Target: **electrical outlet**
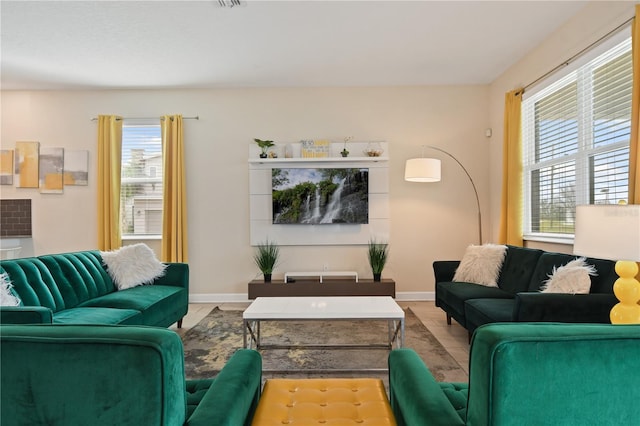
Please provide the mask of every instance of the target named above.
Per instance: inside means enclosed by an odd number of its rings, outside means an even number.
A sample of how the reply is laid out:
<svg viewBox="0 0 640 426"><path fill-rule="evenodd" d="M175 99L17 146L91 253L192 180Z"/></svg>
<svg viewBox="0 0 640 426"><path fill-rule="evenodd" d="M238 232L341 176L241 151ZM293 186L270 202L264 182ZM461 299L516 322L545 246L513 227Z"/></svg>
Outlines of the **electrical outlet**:
<svg viewBox="0 0 640 426"><path fill-rule="evenodd" d="M329 265L326 263L324 263L323 266L323 271L328 271L329 269Z"/></svg>

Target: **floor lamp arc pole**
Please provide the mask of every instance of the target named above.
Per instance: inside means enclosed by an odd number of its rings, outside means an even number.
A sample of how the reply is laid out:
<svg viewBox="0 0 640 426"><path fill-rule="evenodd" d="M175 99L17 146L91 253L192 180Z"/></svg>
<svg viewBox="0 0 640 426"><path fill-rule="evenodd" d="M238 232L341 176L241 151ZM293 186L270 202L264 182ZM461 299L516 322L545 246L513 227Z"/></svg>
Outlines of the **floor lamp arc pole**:
<svg viewBox="0 0 640 426"><path fill-rule="evenodd" d="M450 153L440 148L434 146L428 145L423 145L423 148L429 148L440 152L448 156L456 162L462 169L465 173L469 180L472 186L475 196L478 214L479 243L481 246L483 241L482 230L482 224L481 211L479 197L477 189L475 184L469 172L459 160L454 156Z"/></svg>

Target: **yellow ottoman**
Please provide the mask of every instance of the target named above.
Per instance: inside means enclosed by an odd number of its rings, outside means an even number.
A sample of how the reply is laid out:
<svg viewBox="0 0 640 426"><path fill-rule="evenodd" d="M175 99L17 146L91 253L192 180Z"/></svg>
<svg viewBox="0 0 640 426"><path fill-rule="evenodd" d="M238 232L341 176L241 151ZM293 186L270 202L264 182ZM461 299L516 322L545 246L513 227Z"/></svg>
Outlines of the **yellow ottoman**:
<svg viewBox="0 0 640 426"><path fill-rule="evenodd" d="M284 425L282 424L307 426L322 425L396 425L383 383L380 379L271 379L266 381L252 424L255 426Z"/></svg>

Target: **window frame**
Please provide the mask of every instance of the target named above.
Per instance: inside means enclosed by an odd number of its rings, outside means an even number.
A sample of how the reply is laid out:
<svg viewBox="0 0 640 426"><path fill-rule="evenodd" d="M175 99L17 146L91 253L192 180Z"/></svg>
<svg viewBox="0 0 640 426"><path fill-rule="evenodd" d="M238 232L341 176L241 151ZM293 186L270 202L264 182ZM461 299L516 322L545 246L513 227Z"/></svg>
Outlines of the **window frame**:
<svg viewBox="0 0 640 426"><path fill-rule="evenodd" d="M523 199L523 234L524 240L566 244L573 244L574 233L546 232L537 232L532 229L533 183L532 173L536 170L541 170L573 161L575 178L575 205L590 204L594 180L590 163L592 158L604 153L618 151L625 148L629 151L630 138L625 141L615 142L595 147L593 135L593 120L592 109L593 101L587 103L582 101L581 96L592 96L594 75L593 71L607 62L594 62L595 59L626 41L630 42L630 37L627 32L621 31L576 63L542 82L523 97L522 107ZM577 147L576 152L559 157L536 162L535 113L536 102L563 89L574 82L578 84L587 83L588 87L578 87L576 96L577 120ZM587 122L582 115L587 113L590 118Z"/></svg>
<svg viewBox="0 0 640 426"><path fill-rule="evenodd" d="M122 190L126 184L159 184L162 191L159 196L160 204L160 217L162 217L164 200L162 165L163 161L162 155L161 124L160 118L155 119L128 119L124 118L122 127L123 131L121 154L122 171L124 171L125 159L125 129L128 127L157 127L160 140L159 148L160 162L160 171L157 166L153 166L156 170L156 176L152 177L124 177L121 172L120 192L121 208L121 216L124 212L124 200L122 196ZM158 240L162 239L162 221L160 222L159 233L135 233L135 223L134 226L134 233L125 233L124 225L126 220L122 215L120 219L122 226L120 232L121 240ZM149 211L158 211L158 209L152 209Z"/></svg>

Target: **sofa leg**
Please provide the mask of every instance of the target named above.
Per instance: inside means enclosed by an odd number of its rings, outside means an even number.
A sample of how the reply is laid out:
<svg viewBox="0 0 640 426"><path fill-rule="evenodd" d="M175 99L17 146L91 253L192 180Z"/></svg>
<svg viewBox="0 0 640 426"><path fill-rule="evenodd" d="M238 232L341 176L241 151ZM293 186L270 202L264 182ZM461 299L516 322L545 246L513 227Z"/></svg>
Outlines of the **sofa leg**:
<svg viewBox="0 0 640 426"><path fill-rule="evenodd" d="M183 319L182 318L178 320L177 323L177 328L180 328L178 329L182 328Z"/></svg>
<svg viewBox="0 0 640 426"><path fill-rule="evenodd" d="M450 314L448 312L446 315L446 319L447 325L451 325L452 321L451 323L451 318L452 318Z"/></svg>

